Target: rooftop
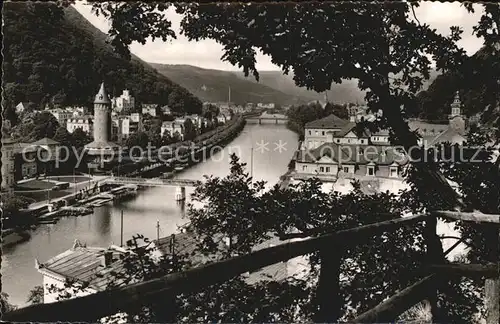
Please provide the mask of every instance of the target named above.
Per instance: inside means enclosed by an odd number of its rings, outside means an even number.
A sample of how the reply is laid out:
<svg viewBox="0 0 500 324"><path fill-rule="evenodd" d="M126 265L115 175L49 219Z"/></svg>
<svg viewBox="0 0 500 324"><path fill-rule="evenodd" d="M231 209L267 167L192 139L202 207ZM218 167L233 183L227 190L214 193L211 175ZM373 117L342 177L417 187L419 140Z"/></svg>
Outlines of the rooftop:
<svg viewBox="0 0 500 324"><path fill-rule="evenodd" d="M110 104L111 102L105 88L104 83L102 81L99 91L95 97L94 103L97 104Z"/></svg>
<svg viewBox="0 0 500 324"><path fill-rule="evenodd" d="M114 276L109 275L111 271L117 271L123 269L123 263L120 259L120 255L125 255L126 251L116 247L112 246L107 249L103 248L82 246L77 241L73 247L41 264L37 264L38 270L42 273L62 277L62 279L71 279L83 283L88 283L90 287L98 291L104 290L109 283L114 279ZM111 252L112 256L111 263L107 266L103 266L103 260L105 252Z"/></svg>
<svg viewBox="0 0 500 324"><path fill-rule="evenodd" d="M346 120L340 118L333 114L329 115L329 116L310 122L305 125L305 128L314 128L323 129L338 128L342 128L349 124L350 122Z"/></svg>
<svg viewBox="0 0 500 324"><path fill-rule="evenodd" d="M45 137L31 144L38 145L59 145L60 143L52 139Z"/></svg>
<svg viewBox="0 0 500 324"><path fill-rule="evenodd" d="M353 164L366 164L373 162L379 165L390 165L395 163L401 165L406 163L406 158L399 153L395 151L395 149L390 147L374 146L367 147L364 145L350 145L331 143L325 143L317 148L309 151L299 151L297 158L297 162L306 162L313 163L318 161L325 157L336 163ZM362 149L361 153L357 153Z"/></svg>

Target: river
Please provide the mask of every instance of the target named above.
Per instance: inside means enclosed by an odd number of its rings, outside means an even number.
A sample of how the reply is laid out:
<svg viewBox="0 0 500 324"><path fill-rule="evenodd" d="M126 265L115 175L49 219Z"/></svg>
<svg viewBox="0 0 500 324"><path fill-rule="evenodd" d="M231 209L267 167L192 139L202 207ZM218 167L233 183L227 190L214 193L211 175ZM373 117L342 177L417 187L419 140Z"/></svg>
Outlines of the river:
<svg viewBox="0 0 500 324"><path fill-rule="evenodd" d="M177 231L179 225L186 224L185 205L179 205L174 199L175 187L156 187L143 190L133 199L121 204L107 205L95 209L93 214L87 216L63 218L55 224L39 226L36 230L32 231L30 240L10 248L3 249L2 268L2 291L9 295L9 302L18 306L24 306L29 292L35 285L42 285L42 277L35 268L35 258L43 262L71 247L76 238L88 246L107 247L112 243L120 245L120 214L123 209L124 242L138 233L152 239L156 238L157 232L156 224L158 220L160 227L160 237L169 235ZM247 124L239 136L226 146L225 149L215 154L206 161L198 164L179 174L177 178L200 180L206 175L225 177L229 172L230 153L234 151L247 166L248 172L253 163L253 176L255 180L263 180L267 182L267 187L274 185L287 170L287 166L297 146L298 136L283 125L261 124L263 125ZM186 188L187 197L193 192L193 188Z"/></svg>

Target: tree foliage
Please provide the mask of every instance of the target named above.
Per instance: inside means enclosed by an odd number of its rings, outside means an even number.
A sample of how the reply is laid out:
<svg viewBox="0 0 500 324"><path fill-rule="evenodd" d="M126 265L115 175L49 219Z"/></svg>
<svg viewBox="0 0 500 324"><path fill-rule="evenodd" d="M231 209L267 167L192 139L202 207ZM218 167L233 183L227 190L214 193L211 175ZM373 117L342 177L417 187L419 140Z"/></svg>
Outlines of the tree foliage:
<svg viewBox="0 0 500 324"><path fill-rule="evenodd" d="M404 108L415 106L415 95L420 89L424 78L428 80L432 57L439 71L464 70L470 61L463 50L456 45L462 30L452 26L450 36L442 36L428 26L410 18L415 2L358 3L331 2L301 4L297 3L273 4L221 3L211 4L185 3L175 4L178 13L183 15L181 30L190 40L213 39L225 47L222 59L240 67L245 73L260 77L255 66L257 49L268 55L286 73L293 69L295 84L320 92L328 90L333 82L355 78L361 90L366 90L366 101L372 111L384 111L376 126L391 129L391 142L409 149L417 144L417 134L410 132L406 122L407 112ZM390 193L364 194L359 184L354 184L354 191L346 195L322 193L319 180L311 180L284 190L277 187L261 194L261 185L252 183L234 156L230 175L224 179L211 179L197 191L199 199L210 203L201 210L190 209L194 230L203 239L200 248L216 250L221 246L209 241L219 238L214 233L229 237L233 253L244 253L266 238L269 233L281 235L295 229L307 235L316 235L326 232L399 217L405 212L417 212L436 208L447 209L455 207L455 195L437 171L441 169L462 186L466 207L498 212L498 206L480 204L480 200L489 199L498 202L498 166L486 161L479 168L466 163L462 166L475 175L475 179L469 179L460 168L460 160L447 166L434 159L427 163L414 163L407 174L412 188L402 193L401 199ZM414 271L425 263L425 248L422 242L422 227L416 226L360 242L357 247L349 249L341 271L348 279L341 281L341 293L348 306L344 310L344 319L351 319L353 314L367 310L419 278ZM316 309L315 289L308 289L306 282L314 287L318 269L318 255L309 256L311 274L293 286L302 288L296 291L271 281L258 290L237 278L189 297L180 309L178 320L230 322L247 321L303 321L300 315L310 320ZM143 42L148 35L167 38L173 37L169 22L156 12L164 12L169 6L161 4L94 2L94 10L114 20L110 33L116 49L126 55L132 41ZM470 323L479 302L469 288L452 281L447 290L441 293L447 322ZM479 25L474 29L477 35L484 38L486 46L492 50L498 47L499 6L487 4ZM253 302L269 307L260 318L248 306ZM130 18L132 14L145 16L148 24ZM304 111L297 120L301 123L307 122L307 117ZM298 301L290 292L303 291ZM296 311L297 317L289 316L291 309ZM37 86L36 78L31 82Z"/></svg>
<svg viewBox="0 0 500 324"><path fill-rule="evenodd" d="M299 134L299 140L303 140L304 136L304 127L306 123L328 116L328 111L322 108L320 104L316 103L312 103L308 105L291 106L288 110L286 114L288 118L287 127L293 131Z"/></svg>
<svg viewBox="0 0 500 324"><path fill-rule="evenodd" d="M13 107L22 101L31 101L39 108L44 107L46 103L66 105L90 105L98 89L98 85L103 81L112 89L112 94L118 94L124 89L129 89L135 96L137 102L152 102L160 104L174 104L178 112L201 112L201 102L185 89L177 85L151 68L136 60L130 61L119 56L107 45L100 41L101 35L95 35L86 28L87 21L78 14L74 8L61 9L56 3L26 2L9 2L4 7L4 45L3 84L5 91L5 107ZM114 20L117 24L128 20L126 15L120 20ZM140 19L145 23L143 27L147 26L147 21ZM169 95L176 92L175 98Z"/></svg>
<svg viewBox="0 0 500 324"><path fill-rule="evenodd" d="M36 111L31 112L27 112L22 115L21 122L16 125L12 130L12 137L18 140L25 142L32 142L46 137L53 138L59 126L57 119L50 113L45 111L40 112Z"/></svg>

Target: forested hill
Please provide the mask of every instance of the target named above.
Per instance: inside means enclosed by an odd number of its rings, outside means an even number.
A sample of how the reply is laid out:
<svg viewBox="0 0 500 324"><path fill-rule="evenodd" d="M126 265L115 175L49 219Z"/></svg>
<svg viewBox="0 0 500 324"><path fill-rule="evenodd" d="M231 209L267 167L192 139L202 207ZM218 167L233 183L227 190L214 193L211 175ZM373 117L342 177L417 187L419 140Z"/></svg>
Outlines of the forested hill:
<svg viewBox="0 0 500 324"><path fill-rule="evenodd" d="M19 102L33 102L36 108L42 108L50 101L67 105L87 105L92 102L100 83L104 80L110 93L118 96L123 89L129 89L139 103L153 103L168 104L176 111L196 112L201 109L201 101L184 88L159 73L147 64L135 58L131 62L116 55L110 46L105 43L106 36L93 26L72 7L62 10L52 3L18 2L5 2L4 7L4 58L3 65L4 75L3 80L5 103L6 108L14 106Z"/></svg>
<svg viewBox="0 0 500 324"><path fill-rule="evenodd" d="M451 72L439 75L435 79L425 91L421 91L417 96L418 102L417 112L421 117L433 120L440 119L446 119L446 115L450 113L450 105L452 102L456 91L459 91L464 113L469 116L479 113L483 115L486 120L492 117L490 114L498 104L500 99L499 84L500 59L497 54L490 53L486 48L482 48L468 59L464 68L459 72L451 73Z"/></svg>
<svg viewBox="0 0 500 324"><path fill-rule="evenodd" d="M259 103L273 102L282 105L288 105L306 103L314 99L299 95L293 92L285 92L262 83L253 82L253 76L249 76L247 79L239 78L238 72L207 69L189 65L176 65L149 63L162 74L179 83L204 101L215 102L223 102L228 101L229 91L229 87L231 87L231 101L240 104L244 104L248 102Z"/></svg>

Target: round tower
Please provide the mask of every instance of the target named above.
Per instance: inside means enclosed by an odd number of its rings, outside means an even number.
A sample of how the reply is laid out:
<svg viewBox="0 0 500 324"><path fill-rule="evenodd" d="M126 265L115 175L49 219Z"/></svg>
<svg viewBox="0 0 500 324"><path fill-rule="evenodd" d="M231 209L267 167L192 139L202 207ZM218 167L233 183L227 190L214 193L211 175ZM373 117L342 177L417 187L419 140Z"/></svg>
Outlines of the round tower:
<svg viewBox="0 0 500 324"><path fill-rule="evenodd" d="M111 102L105 89L104 82L102 82L99 91L95 97L94 104L94 142L99 143L106 143L110 140L111 136Z"/></svg>

